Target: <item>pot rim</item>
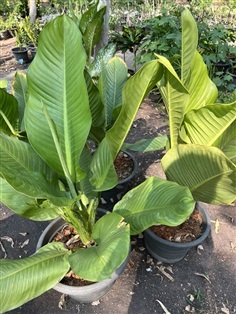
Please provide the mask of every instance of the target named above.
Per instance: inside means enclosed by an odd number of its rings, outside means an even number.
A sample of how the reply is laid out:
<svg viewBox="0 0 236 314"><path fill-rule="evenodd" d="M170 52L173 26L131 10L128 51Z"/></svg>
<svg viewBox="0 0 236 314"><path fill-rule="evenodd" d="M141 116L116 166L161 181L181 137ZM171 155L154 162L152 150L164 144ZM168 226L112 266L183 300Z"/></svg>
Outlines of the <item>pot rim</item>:
<svg viewBox="0 0 236 314"><path fill-rule="evenodd" d="M202 235L195 240L190 242L185 243L175 242L170 241L163 239L159 237L153 232L150 229L150 228L144 231L144 235L146 233L150 236L155 240L155 239L159 242L163 244L170 246L168 247L173 247L186 248L196 246L203 242L207 237L209 233L211 228L211 224L210 217L204 205L200 202L196 202L195 208L199 211L205 221L203 221L203 231Z"/></svg>
<svg viewBox="0 0 236 314"><path fill-rule="evenodd" d="M118 185L122 184L121 185L128 182L136 173L138 168L138 164L136 159L133 155L133 154L127 151L120 151L127 155L132 159L133 165L133 169L130 175L124 179L123 178L120 182L119 180L117 184Z"/></svg>

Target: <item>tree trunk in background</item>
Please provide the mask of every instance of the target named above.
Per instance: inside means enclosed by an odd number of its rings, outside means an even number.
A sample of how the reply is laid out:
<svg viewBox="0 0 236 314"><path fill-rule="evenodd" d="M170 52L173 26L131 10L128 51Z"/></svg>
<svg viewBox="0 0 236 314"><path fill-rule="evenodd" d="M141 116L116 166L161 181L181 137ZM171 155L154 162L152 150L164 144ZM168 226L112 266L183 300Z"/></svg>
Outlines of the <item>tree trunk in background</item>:
<svg viewBox="0 0 236 314"><path fill-rule="evenodd" d="M104 46L108 44L108 37L109 23L110 5L110 0L99 0L99 3L98 8L105 5L106 7L106 13L104 17L104 20L102 33L101 38L99 42L96 46L95 50L95 54Z"/></svg>
<svg viewBox="0 0 236 314"><path fill-rule="evenodd" d="M30 22L33 23L35 22L36 18L36 0L29 0L29 12Z"/></svg>

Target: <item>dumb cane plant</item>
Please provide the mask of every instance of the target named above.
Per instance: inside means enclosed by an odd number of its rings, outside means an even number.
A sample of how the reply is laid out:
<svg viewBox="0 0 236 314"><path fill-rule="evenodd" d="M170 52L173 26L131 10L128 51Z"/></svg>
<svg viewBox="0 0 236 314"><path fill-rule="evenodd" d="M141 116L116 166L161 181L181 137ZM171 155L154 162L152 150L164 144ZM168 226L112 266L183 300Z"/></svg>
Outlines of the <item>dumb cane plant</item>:
<svg viewBox="0 0 236 314"><path fill-rule="evenodd" d="M229 104L221 104L215 103L218 93L216 86L209 78L206 66L197 50L198 33L196 24L190 12L186 9L182 14L182 52L181 77L179 77L168 60L162 56L156 55L157 60L164 66L164 74L162 80L157 84L161 93L169 118L169 138L166 144L166 136L146 140L144 139L134 144L124 144L125 148L146 151L160 149L166 145L167 152L161 160L162 166L168 180L189 188L195 201L200 201L212 204L230 204L235 200L236 172L236 153L235 149L236 141L236 102ZM123 216L130 225L132 234L136 234L155 224L162 224L160 214L155 207L149 207L145 201L135 201L143 190L143 184L127 193L124 197L115 207L113 211ZM168 182L161 181L158 189L162 192L158 204L165 203L170 191L165 186ZM162 215L169 216L169 212L163 207ZM168 225L172 225L171 220Z"/></svg>
<svg viewBox="0 0 236 314"><path fill-rule="evenodd" d="M29 67L26 77L17 73L14 85L14 96L0 88L0 185L1 189L0 201L10 208L16 213L27 218L39 221L50 220L60 216L77 230L85 248L77 250L67 250L62 243L49 243L40 249L32 256L18 260L0 259L0 277L1 311L4 312L17 307L48 290L60 281L71 268L79 277L95 282L109 278L114 271L127 257L130 245L130 228L116 212L104 216L95 223L95 217L101 191L110 189L116 185L118 180L114 167L114 161L121 148L143 99L162 77L163 67L157 59L146 64L133 76L129 78L122 88L122 105L118 116L113 125L106 131L94 154L90 149L88 142L94 121L98 120L100 116L98 108L103 105L93 87L91 79L86 71L86 55L82 43L82 36L76 23L64 14L46 25L40 34L37 54ZM167 182L171 195L170 199L178 199L182 206L171 210L169 217L163 215L163 223L181 224L193 211L194 201L188 188ZM157 189L159 185L159 178L149 178L144 185L141 198L145 199L148 207L157 206L159 195Z"/></svg>
<svg viewBox="0 0 236 314"><path fill-rule="evenodd" d="M80 14L75 14L71 2L69 2L70 12L72 18L79 28L81 32L83 41L83 45L85 50L87 54L87 64L86 66L87 70L92 77L98 77L100 74L102 65L106 64L115 54L116 50L116 44L111 43L103 47L95 54L94 51L95 46L99 43L102 34L103 28L103 22L106 11L106 5L99 8L99 1L95 1L95 3L92 3L86 11L83 11L81 6Z"/></svg>

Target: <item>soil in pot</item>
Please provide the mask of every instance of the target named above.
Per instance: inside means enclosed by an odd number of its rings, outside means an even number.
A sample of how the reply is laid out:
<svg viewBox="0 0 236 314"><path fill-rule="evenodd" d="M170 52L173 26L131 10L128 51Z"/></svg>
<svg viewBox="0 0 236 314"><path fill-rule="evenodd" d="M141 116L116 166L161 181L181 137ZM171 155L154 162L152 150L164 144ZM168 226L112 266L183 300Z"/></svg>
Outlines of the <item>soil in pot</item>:
<svg viewBox="0 0 236 314"><path fill-rule="evenodd" d="M114 206L114 204L120 200L127 191L128 190L128 186L131 181L134 177L137 171L137 163L135 159L130 153L126 152L120 152L114 162L114 166L118 177L118 183L114 188L107 191L102 192L100 205L110 211L111 211Z"/></svg>
<svg viewBox="0 0 236 314"><path fill-rule="evenodd" d="M149 229L153 232L159 237L168 241L185 243L193 241L200 237L202 233L202 218L198 210L196 209L195 209L191 216L182 224L180 226L174 227L164 226L166 225L153 226Z"/></svg>

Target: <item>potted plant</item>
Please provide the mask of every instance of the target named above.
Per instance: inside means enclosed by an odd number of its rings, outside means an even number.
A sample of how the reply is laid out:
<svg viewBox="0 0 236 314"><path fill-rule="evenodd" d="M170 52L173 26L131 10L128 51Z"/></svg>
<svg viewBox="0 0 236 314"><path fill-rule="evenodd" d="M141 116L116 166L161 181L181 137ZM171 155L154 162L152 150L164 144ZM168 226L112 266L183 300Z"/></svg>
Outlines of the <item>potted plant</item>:
<svg viewBox="0 0 236 314"><path fill-rule="evenodd" d="M16 44L17 46L11 49L12 53L14 56L17 62L21 64L26 63L29 61L28 56L28 47L27 49L28 43L28 39L23 26L19 21L18 24L17 23L15 33L16 39Z"/></svg>
<svg viewBox="0 0 236 314"><path fill-rule="evenodd" d="M163 225L172 226L179 199L172 197L169 188L165 186L168 181L175 182L179 185L188 187L192 194L194 200L212 204L229 204L235 200L236 169L235 162L235 149L234 144L235 138L236 102L229 104L214 104L218 94L216 87L209 77L207 71L206 66L197 50L197 40L198 36L196 24L189 11L185 10L182 14L182 52L181 79L166 58L156 55L157 59L165 67L165 73L162 80L158 84L169 118L170 136L166 146L167 152L160 162L168 180L160 180L159 187L156 191L157 203L149 207L144 201L134 201L142 192L143 187L140 186L128 192L119 203L115 205L113 211L123 216L131 227L131 234L136 234L145 231L145 239L148 251L155 257L167 262L176 262L183 258L190 247L186 243L182 244L161 240L158 245L148 240L159 239L150 231L145 230L154 225ZM139 150L139 145L146 150L153 150L162 148L166 141L166 136L125 146L130 148ZM209 232L209 219L205 213L203 218L206 232ZM169 250L163 246L163 242L171 247L169 256L164 254ZM182 252L172 251L178 246ZM202 241L206 235L199 239ZM199 240L192 242L198 244ZM169 200L169 206L165 206Z"/></svg>
<svg viewBox="0 0 236 314"><path fill-rule="evenodd" d="M149 62L124 84L122 94L122 107L116 120L98 145L95 152L91 151L89 145L92 121L96 119L95 104L99 99L96 92L92 98L92 92L86 82L87 74L85 74L86 56L82 43L82 36L76 24L68 16L64 15L55 19L44 27L40 35L37 54L29 67L26 78L22 75L17 75L14 85L15 91L14 96L1 89L0 141L1 151L0 157L1 171L1 201L18 214L33 220L50 220L60 216L63 220L77 231L83 244L83 248L68 249L61 243L49 242L32 256L21 260L12 260L4 259L0 261L0 270L1 274L0 285L3 312L17 307L53 287L72 269L77 276L96 283L90 285L92 289L110 278L114 281L114 272L126 263L130 247L130 238L129 227L120 215L113 213L104 216L95 223L95 219L100 193L117 185L117 177L113 163L120 150L135 117L138 109L144 98L162 76L162 67L157 60ZM187 216L190 208L186 205L183 210ZM191 203L191 198L183 202ZM25 109L23 102L27 99Z"/></svg>

